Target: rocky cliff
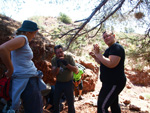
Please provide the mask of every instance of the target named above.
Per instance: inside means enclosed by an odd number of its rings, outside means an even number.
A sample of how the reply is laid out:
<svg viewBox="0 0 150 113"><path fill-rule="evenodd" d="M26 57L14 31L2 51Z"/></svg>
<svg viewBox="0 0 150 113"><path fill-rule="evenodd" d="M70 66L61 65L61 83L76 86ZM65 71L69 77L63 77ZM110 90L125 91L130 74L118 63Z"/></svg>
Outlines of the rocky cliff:
<svg viewBox="0 0 150 113"><path fill-rule="evenodd" d="M42 71L44 75L43 80L46 82L44 83L49 83L50 85L54 85L55 83L55 77L52 75L51 70L52 65L51 64L51 60L54 55L53 49L55 45L50 42L52 41L49 40L40 33L38 33L34 39L30 42L30 45L33 51L34 55L33 61L35 64L37 68L37 69ZM14 20L8 17L1 15L0 16L0 44L1 44L13 38L14 37L14 33L21 25L21 23ZM97 66L92 64L93 63L87 63L83 61L80 59L76 60L75 61L85 66L86 67L85 74L83 82L84 87L83 91L85 92L92 91L94 90L97 79L98 71L99 70ZM5 70L6 72L6 68L0 59L0 76ZM73 57L76 59L76 56Z"/></svg>

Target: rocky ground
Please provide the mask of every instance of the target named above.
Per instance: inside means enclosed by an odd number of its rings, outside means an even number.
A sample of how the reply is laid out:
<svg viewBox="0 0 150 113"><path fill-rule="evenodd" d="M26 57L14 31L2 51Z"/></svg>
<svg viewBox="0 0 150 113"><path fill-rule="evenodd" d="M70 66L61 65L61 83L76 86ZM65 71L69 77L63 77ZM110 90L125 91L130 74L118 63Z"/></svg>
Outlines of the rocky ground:
<svg viewBox="0 0 150 113"><path fill-rule="evenodd" d="M128 80L127 85L120 95L120 104L122 113L150 113L150 99L145 98L141 98L141 95L146 94L150 94L150 87L148 87L136 86L132 85ZM86 94L83 94L84 99L79 101L78 101L76 96L76 100L75 105L76 113L96 113L97 111L97 99L98 93L100 89L101 85L100 81L98 81L94 92L90 92ZM63 111L60 113L67 113L67 106L65 106ZM124 104L127 102L129 102L129 104L127 105Z"/></svg>
<svg viewBox="0 0 150 113"><path fill-rule="evenodd" d="M120 102L121 112L124 113L150 113L150 98L147 98L143 95L145 94L149 94L150 96L150 87L137 86L133 85L128 79L127 84L123 91L121 92L120 97ZM85 99L79 101L77 97L76 96L75 107L76 113L97 113L97 98L99 91L101 87L101 83L98 79L97 85L96 83L95 91L86 93L87 94L83 94L83 98ZM60 112L63 113L67 113L68 109L68 107L67 105L66 107L64 102L64 107L63 111ZM49 112L44 112L47 113L51 113Z"/></svg>
<svg viewBox="0 0 150 113"><path fill-rule="evenodd" d="M137 86L133 85L128 79L126 87L124 89L121 93L119 97L120 101L121 111L123 113L150 113L150 87L141 86ZM76 113L97 113L97 99L99 91L101 87L101 83L98 79L97 85L96 83L95 91L86 93L87 94L83 94L83 100L80 100L80 102L76 96L75 107ZM62 111L59 113L67 113L68 109L68 106L65 106L65 101L64 103L64 107ZM50 113L52 112L45 111L42 113ZM144 96L144 94L146 95L147 93L147 96ZM20 113L25 113L21 111Z"/></svg>

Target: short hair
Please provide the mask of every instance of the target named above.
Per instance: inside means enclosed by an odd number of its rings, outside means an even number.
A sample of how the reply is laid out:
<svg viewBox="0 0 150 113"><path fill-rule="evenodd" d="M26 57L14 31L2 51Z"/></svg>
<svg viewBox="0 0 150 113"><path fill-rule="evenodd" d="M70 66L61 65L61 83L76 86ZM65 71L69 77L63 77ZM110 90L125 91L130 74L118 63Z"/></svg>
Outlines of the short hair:
<svg viewBox="0 0 150 113"><path fill-rule="evenodd" d="M18 31L18 29L15 33L15 35L22 35L26 34L26 31Z"/></svg>
<svg viewBox="0 0 150 113"><path fill-rule="evenodd" d="M57 45L54 47L54 51L56 54L56 49L62 48L63 50L63 46L61 45Z"/></svg>
<svg viewBox="0 0 150 113"><path fill-rule="evenodd" d="M107 32L105 31L101 34L103 35Z"/></svg>
<svg viewBox="0 0 150 113"><path fill-rule="evenodd" d="M113 35L114 34L113 31L105 31L102 33L102 37L105 33L109 33Z"/></svg>

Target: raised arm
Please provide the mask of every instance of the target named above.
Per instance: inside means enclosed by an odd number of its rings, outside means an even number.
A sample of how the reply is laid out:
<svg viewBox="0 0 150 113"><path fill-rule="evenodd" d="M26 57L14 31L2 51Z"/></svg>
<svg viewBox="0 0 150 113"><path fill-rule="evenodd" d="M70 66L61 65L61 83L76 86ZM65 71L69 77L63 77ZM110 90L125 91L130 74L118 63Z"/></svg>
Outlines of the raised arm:
<svg viewBox="0 0 150 113"><path fill-rule="evenodd" d="M113 68L117 66L119 63L121 59L121 57L114 55L110 55L108 58L102 55L102 53L101 53L98 45L94 45L94 52L95 56L101 63L109 68Z"/></svg>
<svg viewBox="0 0 150 113"><path fill-rule="evenodd" d="M52 69L52 73L55 78L59 72L60 68L60 67L53 66Z"/></svg>
<svg viewBox="0 0 150 113"><path fill-rule="evenodd" d="M75 73L79 72L78 71L78 68L75 66L70 65L72 64L68 64L66 67L70 70L74 72Z"/></svg>

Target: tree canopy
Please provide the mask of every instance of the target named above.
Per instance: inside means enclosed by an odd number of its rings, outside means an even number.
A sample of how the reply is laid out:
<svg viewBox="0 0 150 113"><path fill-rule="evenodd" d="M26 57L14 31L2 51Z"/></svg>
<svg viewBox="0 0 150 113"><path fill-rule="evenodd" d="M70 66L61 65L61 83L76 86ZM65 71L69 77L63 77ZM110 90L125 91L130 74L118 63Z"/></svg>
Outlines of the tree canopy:
<svg viewBox="0 0 150 113"><path fill-rule="evenodd" d="M82 24L80 24L74 28L64 33L60 34L59 33L59 38L67 37L70 39L69 41L66 49L69 48L70 44L79 37L85 34L87 34L94 30L95 34L95 35L88 37L92 37L96 36L99 31L104 29L108 25L112 31L113 30L114 30L115 25L125 22L126 20L131 21L136 21L137 25L143 26L146 26L145 31L145 37L144 37L140 40L146 40L145 43L148 44L149 44L150 40L150 16L149 18L150 10L150 1L148 0L95 0L93 3L93 5L95 1L95 7L88 7L94 10L92 12L87 18L84 18L80 20L75 21L75 23L79 22ZM26 2L26 0L2 0L3 6L1 9L1 10L5 11L8 2L10 2L16 6L15 12L16 10L16 12L20 10L21 8L21 4L25 4ZM44 0L46 1L41 0L37 0L37 2L42 1L46 4L61 4L74 0ZM75 7L79 10L80 9L79 4ZM92 27L85 27L87 26L92 23ZM86 1L90 4L93 2L88 1Z"/></svg>
<svg viewBox="0 0 150 113"><path fill-rule="evenodd" d="M96 6L91 14L89 14L89 17L85 18L86 19L75 21L78 22L82 22L82 24L74 29L72 29L65 33L60 36L60 38L61 38L67 35L70 36L70 41L68 45L68 48L72 41L74 40L80 36L86 33L88 33L94 30L95 29L97 29L94 36L102 29L102 25L106 25L108 21L112 21L108 24L112 23L112 26L115 21L124 21L129 18L133 17L135 21L139 21L145 24L147 27L145 31L145 36L143 39L144 41L147 37L149 41L145 43L149 44L150 40L150 27L149 14L148 16L150 9L150 2L147 0L129 0L131 1L123 0L101 0L97 6ZM87 24L94 21L95 21L95 26L94 26L91 28L86 30L84 29ZM124 10L127 9L128 6L128 10Z"/></svg>

